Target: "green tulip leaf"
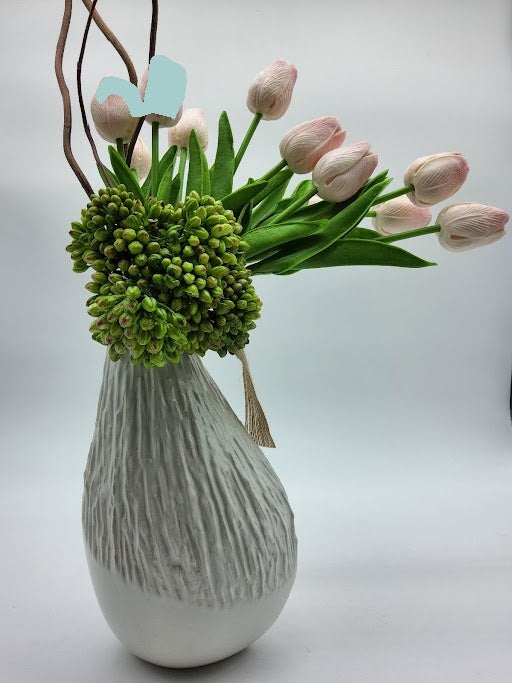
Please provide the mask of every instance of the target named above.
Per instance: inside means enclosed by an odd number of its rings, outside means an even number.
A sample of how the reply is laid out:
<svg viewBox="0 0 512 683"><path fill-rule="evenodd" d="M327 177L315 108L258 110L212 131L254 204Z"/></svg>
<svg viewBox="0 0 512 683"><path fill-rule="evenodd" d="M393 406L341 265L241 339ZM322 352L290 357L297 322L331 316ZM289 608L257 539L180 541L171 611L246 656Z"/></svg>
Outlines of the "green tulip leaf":
<svg viewBox="0 0 512 683"><path fill-rule="evenodd" d="M238 218L238 222L242 225L244 232L251 223L251 218L253 211L253 200L252 200L243 207Z"/></svg>
<svg viewBox="0 0 512 683"><path fill-rule="evenodd" d="M128 191L133 193L136 199L143 201L145 199L139 184L132 173L125 160L113 146L109 146L108 149L112 167L120 183L125 185Z"/></svg>
<svg viewBox="0 0 512 683"><path fill-rule="evenodd" d="M248 229L253 229L268 217L275 214L276 208L283 197L290 181L294 173L289 169L284 169L270 179L266 188L254 198L254 204L256 207L254 211L250 227Z"/></svg>
<svg viewBox="0 0 512 683"><path fill-rule="evenodd" d="M262 261L252 267L253 272L264 273L282 273L286 271L300 269L302 262L329 248L332 244L345 237L354 229L366 214L375 199L382 191L389 181L383 179L381 182L375 183L351 200L347 201L345 207L331 219L324 223L318 231L311 235L285 244L278 254Z"/></svg>
<svg viewBox="0 0 512 683"><path fill-rule="evenodd" d="M244 240L249 243L249 248L246 252L246 257L250 259L257 255L285 244L291 242L310 236L322 230L328 222L328 220L313 222L288 222L263 226L245 233Z"/></svg>
<svg viewBox="0 0 512 683"><path fill-rule="evenodd" d="M436 265L435 263L426 261L405 250L391 244L372 239L347 238L339 241L328 249L300 263L300 269L358 265L387 266L413 268L418 268Z"/></svg>
<svg viewBox="0 0 512 683"><path fill-rule="evenodd" d="M109 169L103 165L103 167L97 164L98 171L101 178L106 187L109 187L110 184L114 187L119 186L120 182L115 174Z"/></svg>
<svg viewBox="0 0 512 683"><path fill-rule="evenodd" d="M210 180L207 160L202 147L198 139L196 132L192 129L189 140L189 162L188 177L186 189L187 196L194 190L201 196L210 194Z"/></svg>
<svg viewBox="0 0 512 683"><path fill-rule="evenodd" d="M268 181L256 181L258 182L249 183L243 186L231 193L221 199L224 208L228 210L232 210L235 215L238 216L243 207L255 197L266 185Z"/></svg>
<svg viewBox="0 0 512 683"><path fill-rule="evenodd" d="M218 139L216 155L214 164L210 170L211 184L211 193L214 198L228 196L232 191L234 171L234 152L232 131L227 113L224 111L220 114L218 126Z"/></svg>
<svg viewBox="0 0 512 683"><path fill-rule="evenodd" d="M157 194L157 199L164 201L166 203L170 202L171 189L174 169L174 163L177 151L177 146L173 146L166 152L167 158L165 160L165 164L161 165L165 158L164 156L160 162L159 169L159 175L160 179ZM160 174L162 166L165 170Z"/></svg>

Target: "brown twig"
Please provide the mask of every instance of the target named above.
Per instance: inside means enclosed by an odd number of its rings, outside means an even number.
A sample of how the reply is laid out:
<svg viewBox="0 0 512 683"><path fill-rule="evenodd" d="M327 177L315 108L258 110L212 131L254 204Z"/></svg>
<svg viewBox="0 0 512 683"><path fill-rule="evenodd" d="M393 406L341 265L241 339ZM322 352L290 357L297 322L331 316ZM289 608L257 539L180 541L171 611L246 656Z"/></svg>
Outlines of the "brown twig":
<svg viewBox="0 0 512 683"><path fill-rule="evenodd" d="M149 58L148 62L150 62L156 51L156 42L158 23L158 0L152 0L152 16L150 33L149 52ZM126 161L129 167L130 166L134 148L145 119L145 117L141 117L134 132L130 141L126 156Z"/></svg>
<svg viewBox="0 0 512 683"><path fill-rule="evenodd" d="M158 0L152 0L152 15L150 35L149 54L149 63L155 54L156 48L156 42L158 23Z"/></svg>
<svg viewBox="0 0 512 683"><path fill-rule="evenodd" d="M84 130L89 141L95 160L105 179L108 185L112 188L112 183L103 163L100 158L88 122L85 108L83 98L81 76L83 59L85 52L86 45L94 11L98 0L93 0L90 7L89 14L84 33L80 52L77 64L77 88L79 104L81 113Z"/></svg>
<svg viewBox="0 0 512 683"><path fill-rule="evenodd" d="M72 153L71 142L72 118L71 103L70 96L63 71L63 58L72 12L72 0L65 0L65 3L61 28L56 48L55 61L55 72L62 98L63 104L63 147L65 156L71 168L75 174L87 195L90 196L94 193L93 189Z"/></svg>
<svg viewBox="0 0 512 683"><path fill-rule="evenodd" d="M118 53L127 68L129 79L134 85L137 85L137 76L135 68L132 61L123 45L111 30L96 10L94 10L93 19L100 30ZM92 3L91 0L81 0L89 12L91 12Z"/></svg>

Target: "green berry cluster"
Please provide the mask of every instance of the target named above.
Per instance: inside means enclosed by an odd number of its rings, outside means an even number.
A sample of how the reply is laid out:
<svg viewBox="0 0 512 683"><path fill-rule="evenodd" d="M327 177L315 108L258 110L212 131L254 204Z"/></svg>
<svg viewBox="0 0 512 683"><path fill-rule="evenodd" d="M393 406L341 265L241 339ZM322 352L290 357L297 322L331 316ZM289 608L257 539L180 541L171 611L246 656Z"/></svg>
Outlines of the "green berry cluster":
<svg viewBox="0 0 512 683"><path fill-rule="evenodd" d="M222 356L244 348L259 316L261 303L251 283L250 272L245 266L244 253L248 245L240 237L242 230L231 211L224 209L221 202L194 192L174 206L151 198L144 203L122 186L99 190L82 212L81 221L72 223L72 242L68 247L76 272L83 272L90 267L95 271L86 287L93 295L87 302L89 314L95 318L90 328L94 339L109 347L110 358L116 360L129 351L133 363L143 363L146 367L161 366L167 361L178 362L182 353L204 355L209 348Z"/></svg>

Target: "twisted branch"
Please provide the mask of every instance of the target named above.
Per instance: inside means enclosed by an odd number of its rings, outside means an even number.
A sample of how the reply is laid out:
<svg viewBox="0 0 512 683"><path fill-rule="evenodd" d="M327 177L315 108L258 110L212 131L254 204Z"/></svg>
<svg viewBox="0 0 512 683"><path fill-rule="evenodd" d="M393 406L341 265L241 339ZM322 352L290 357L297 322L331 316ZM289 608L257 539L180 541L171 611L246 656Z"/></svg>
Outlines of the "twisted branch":
<svg viewBox="0 0 512 683"><path fill-rule="evenodd" d="M96 10L93 11L93 19L100 30L107 39L113 46L118 53L127 68L130 82L137 86L137 75L133 63L124 47ZM91 0L81 0L89 12L91 12L93 3Z"/></svg>
<svg viewBox="0 0 512 683"><path fill-rule="evenodd" d="M98 0L93 0L89 10L89 14L84 33L78 61L77 62L77 87L79 104L81 113L84 130L89 141L95 160L105 179L109 186L112 187L112 183L103 163L100 158L89 126L83 99L81 76L83 59L91 23L95 9Z"/></svg>
<svg viewBox="0 0 512 683"><path fill-rule="evenodd" d="M63 106L63 148L65 156L71 168L75 174L87 195L90 197L93 193L93 189L72 153L71 142L72 118L71 103L70 96L63 71L63 59L66 42L69 30L72 11L72 0L65 0L62 22L56 49L55 60L55 72L62 98Z"/></svg>
<svg viewBox="0 0 512 683"><path fill-rule="evenodd" d="M152 15L149 48L149 58L148 63L150 62L156 51L156 42L158 23L158 0L152 0ZM145 117L141 117L134 132L130 141L126 155L126 161L129 167L130 166L134 148L145 119Z"/></svg>

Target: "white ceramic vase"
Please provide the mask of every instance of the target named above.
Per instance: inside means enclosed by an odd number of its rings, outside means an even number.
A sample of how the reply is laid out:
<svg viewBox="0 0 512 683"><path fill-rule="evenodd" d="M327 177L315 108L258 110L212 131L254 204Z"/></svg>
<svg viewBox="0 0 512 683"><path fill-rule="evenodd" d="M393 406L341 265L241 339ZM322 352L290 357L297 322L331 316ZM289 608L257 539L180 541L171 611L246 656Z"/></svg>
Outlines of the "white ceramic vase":
<svg viewBox="0 0 512 683"><path fill-rule="evenodd" d="M83 527L88 564L99 605L113 632L132 653L150 662L167 667L189 667L207 664L227 657L247 647L270 627L284 607L295 577L297 546L292 513L283 487L264 454L247 433L197 356L183 356L179 364L149 370L131 364L126 356L116 363L106 360L95 429L84 478Z"/></svg>

